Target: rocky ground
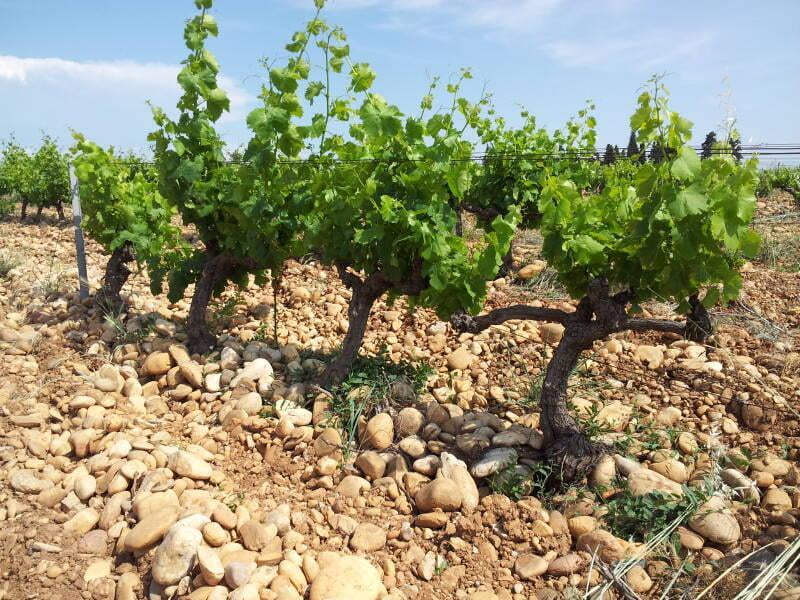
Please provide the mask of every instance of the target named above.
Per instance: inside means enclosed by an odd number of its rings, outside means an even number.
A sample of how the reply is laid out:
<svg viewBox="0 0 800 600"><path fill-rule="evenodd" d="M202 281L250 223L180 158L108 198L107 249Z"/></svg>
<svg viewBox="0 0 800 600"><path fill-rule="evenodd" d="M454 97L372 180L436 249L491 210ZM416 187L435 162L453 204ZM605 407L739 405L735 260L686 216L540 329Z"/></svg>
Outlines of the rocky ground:
<svg viewBox="0 0 800 600"><path fill-rule="evenodd" d="M126 289L130 310L110 318L75 295L73 228L50 220L40 224L0 221L0 598L174 598L247 600L510 599L696 597L733 598L767 567L796 552L800 512L800 332L800 278L796 249L800 228L788 197L777 195L760 202L758 227L770 236L760 260L746 266L742 302L714 313L717 329L708 347L661 335L621 335L593 348L571 380L571 401L587 432L614 447L592 474L591 488L552 490L553 476L536 457L543 441L538 426L537 387L546 360L561 335L559 326L514 322L476 335L456 333L427 310L409 314L402 302L375 309L364 349L369 356L342 388L321 391L310 383L343 336L348 293L334 273L311 263L290 263L279 285L276 304L271 287L226 292L211 312L220 350L206 357L190 356L182 345L188 304L150 295L145 275L133 276ZM522 301L563 307L571 305L538 255L537 237L530 233L516 241L517 274L493 282L488 306ZM90 284L97 289L106 258L91 241L88 246ZM775 598L800 598L800 578L789 572L776 589ZM666 318L672 307L655 302L646 310Z"/></svg>

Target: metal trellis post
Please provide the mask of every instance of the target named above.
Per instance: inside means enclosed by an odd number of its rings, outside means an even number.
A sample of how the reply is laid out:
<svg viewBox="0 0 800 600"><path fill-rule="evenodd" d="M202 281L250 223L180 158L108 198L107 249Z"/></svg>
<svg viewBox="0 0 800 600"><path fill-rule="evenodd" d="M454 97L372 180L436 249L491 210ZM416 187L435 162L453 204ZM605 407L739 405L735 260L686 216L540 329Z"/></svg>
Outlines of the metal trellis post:
<svg viewBox="0 0 800 600"><path fill-rule="evenodd" d="M74 166L70 163L69 170L69 176L72 195L72 200L73 222L75 230L75 239L79 284L79 296L82 301L88 298L89 292L87 269L86 263L84 239L81 225L82 221L82 211L80 201L78 184L75 175Z"/></svg>

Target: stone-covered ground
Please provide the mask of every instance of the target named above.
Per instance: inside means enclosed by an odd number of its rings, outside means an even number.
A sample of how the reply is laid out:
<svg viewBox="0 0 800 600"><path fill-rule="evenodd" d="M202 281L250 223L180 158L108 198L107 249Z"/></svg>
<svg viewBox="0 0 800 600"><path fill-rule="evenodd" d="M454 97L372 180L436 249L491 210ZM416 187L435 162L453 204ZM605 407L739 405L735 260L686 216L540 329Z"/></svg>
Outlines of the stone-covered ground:
<svg viewBox="0 0 800 600"><path fill-rule="evenodd" d="M130 309L111 318L76 297L73 230L50 215L43 223L0 221L0 598L174 598L247 600L508 599L694 597L740 560L705 597L732 598L796 540L800 515L800 335L800 223L788 196L776 195L759 203L758 226L768 237L761 259L744 266L745 285L740 303L714 311L717 330L707 347L664 335L619 335L590 351L570 381L571 406L592 436L603 439L614 449L592 472L591 487L552 490L554 475L539 460L537 389L545 362L561 334L558 326L514 322L476 335L457 333L427 310L408 313L403 301L375 308L364 350L369 355L342 388L320 391L311 381L343 337L348 293L334 273L311 262L290 262L280 282L276 306L271 286L226 292L210 311L220 350L206 357L190 356L182 345L188 300L172 304L149 293L145 274L136 274L125 289ZM572 307L538 255L537 237L532 232L516 240L516 274L493 282L488 307L524 302ZM90 286L97 290L106 258L91 241L88 250ZM800 598L800 580L791 572L780 584L775 598ZM646 311L667 318L672 307L655 302Z"/></svg>

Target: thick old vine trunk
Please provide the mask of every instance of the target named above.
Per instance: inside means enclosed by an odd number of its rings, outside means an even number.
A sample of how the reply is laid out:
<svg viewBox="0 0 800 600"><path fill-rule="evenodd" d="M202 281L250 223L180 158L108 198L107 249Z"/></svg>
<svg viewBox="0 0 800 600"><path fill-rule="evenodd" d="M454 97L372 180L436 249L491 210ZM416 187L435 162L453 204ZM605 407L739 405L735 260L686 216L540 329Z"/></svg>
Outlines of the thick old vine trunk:
<svg viewBox="0 0 800 600"><path fill-rule="evenodd" d="M131 242L125 242L124 244L113 251L107 263L102 288L97 296L97 301L109 311L115 311L124 304L120 294L131 273L128 264L135 260L135 253Z"/></svg>
<svg viewBox="0 0 800 600"><path fill-rule="evenodd" d="M362 281L355 275L345 272L342 278L352 291L352 296L348 308L348 329L343 342L341 351L324 372L321 378L321 385L326 386L335 385L344 380L355 362L362 344L371 311L374 304L390 287L389 283L378 274L371 275Z"/></svg>
<svg viewBox="0 0 800 600"><path fill-rule="evenodd" d="M459 203L455 208L456 217L455 230L455 235L463 238L464 232L464 224L463 209Z"/></svg>
<svg viewBox="0 0 800 600"><path fill-rule="evenodd" d="M38 222L41 220L41 217L44 206L40 204L37 207L36 218L35 216L35 221Z"/></svg>
<svg viewBox="0 0 800 600"><path fill-rule="evenodd" d="M800 188L796 188L786 185L788 186L782 186L778 189L780 189L791 195L796 203L800 204Z"/></svg>
<svg viewBox="0 0 800 600"><path fill-rule="evenodd" d="M187 345L191 353L205 354L216 345L216 338L211 332L207 323L206 312L210 301L218 285L227 278L234 265L233 261L228 255L209 252L203 268L202 274L195 287L186 324L187 334Z"/></svg>
<svg viewBox="0 0 800 600"><path fill-rule="evenodd" d="M573 313L552 308L518 305L496 309L486 314L474 318L462 313L450 320L455 328L475 333L511 320L534 320L560 323L565 326L564 334L547 366L540 399L541 410L540 425L544 435L546 456L555 469L555 476L564 483L584 478L600 458L610 450L605 445L587 438L577 421L569 412L567 405L567 389L569 377L577 365L582 352L591 348L594 343L620 331L655 331L684 335L687 329L684 325L674 321L654 319L634 319L627 316L626 308L632 297L629 291L610 296L605 280L595 280L590 284L588 292Z"/></svg>
<svg viewBox="0 0 800 600"><path fill-rule="evenodd" d="M60 221L64 222L66 221L66 217L64 211L63 205L61 201L57 201L55 207Z"/></svg>
<svg viewBox="0 0 800 600"><path fill-rule="evenodd" d="M582 352L590 348L595 340L601 338L599 333L593 334L582 323L568 324L561 340L548 364L541 392L540 408L541 406L540 426L544 435L545 445L547 455L558 469L556 473L561 481L571 481L584 477L607 450L604 446L588 439L575 419L569 412L567 404L567 390L569 377L577 365Z"/></svg>
<svg viewBox="0 0 800 600"><path fill-rule="evenodd" d="M21 200L21 220L25 219L27 215L27 210L29 202L24 196Z"/></svg>
<svg viewBox="0 0 800 600"><path fill-rule="evenodd" d="M699 299L697 293L689 297L690 311L687 317L685 337L690 340L704 344L713 331L713 325L709 314L705 307Z"/></svg>
<svg viewBox="0 0 800 600"><path fill-rule="evenodd" d="M509 246L509 248L505 255L503 256L502 263L498 272L498 276L506 277L512 274L514 265L513 252L513 239Z"/></svg>

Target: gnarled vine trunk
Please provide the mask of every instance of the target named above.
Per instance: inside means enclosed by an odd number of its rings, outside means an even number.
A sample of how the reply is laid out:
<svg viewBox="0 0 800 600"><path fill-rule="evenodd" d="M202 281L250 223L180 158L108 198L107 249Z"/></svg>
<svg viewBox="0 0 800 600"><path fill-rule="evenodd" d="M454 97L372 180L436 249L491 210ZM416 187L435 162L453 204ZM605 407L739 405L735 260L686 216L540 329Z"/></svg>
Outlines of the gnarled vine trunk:
<svg viewBox="0 0 800 600"><path fill-rule="evenodd" d="M455 228L455 235L463 238L464 232L464 219L462 206L459 203L455 208L456 217Z"/></svg>
<svg viewBox="0 0 800 600"><path fill-rule="evenodd" d="M509 244L509 248L505 255L504 255L502 259L502 263L498 271L498 275L503 277L508 276L513 272L514 261L513 256L513 239Z"/></svg>
<svg viewBox="0 0 800 600"><path fill-rule="evenodd" d="M340 268L340 275L345 283L352 291L352 296L348 308L348 329L343 342L341 351L322 374L320 383L324 386L328 386L338 384L346 377L357 357L363 341L372 307L381 296L390 289L391 285L379 274L372 274L362 281L359 277Z"/></svg>
<svg viewBox="0 0 800 600"><path fill-rule="evenodd" d="M56 202L55 207L60 221L64 222L66 221L66 217L64 211L63 204L60 200Z"/></svg>
<svg viewBox="0 0 800 600"><path fill-rule="evenodd" d="M186 323L187 335L187 347L191 353L205 354L216 345L216 338L211 332L208 326L206 315L207 308L216 288L229 276L231 269L235 266L235 262L230 256L209 250L207 256L200 279L196 284L195 289Z"/></svg>
<svg viewBox="0 0 800 600"><path fill-rule="evenodd" d="M113 251L107 263L102 287L95 300L110 311L115 311L122 306L123 302L120 294L131 273L128 264L135 260L135 252L131 242L126 242Z"/></svg>
<svg viewBox="0 0 800 600"><path fill-rule="evenodd" d="M705 343L708 338L713 332L713 325L709 314L705 307L699 299L697 293L689 297L690 311L687 316L686 331L685 335L687 339L700 343Z"/></svg>
<svg viewBox="0 0 800 600"><path fill-rule="evenodd" d="M21 215L20 219L24 221L27 215L27 210L29 202L27 198L23 197L22 196L21 203Z"/></svg>
<svg viewBox="0 0 800 600"><path fill-rule="evenodd" d="M791 195L796 203L800 204L800 188L796 188L788 185L782 185L778 188Z"/></svg>
<svg viewBox="0 0 800 600"><path fill-rule="evenodd" d="M555 476L563 482L578 480L589 474L591 468L609 450L605 445L587 438L577 421L569 412L567 404L567 389L569 377L577 365L582 352L591 348L594 342L620 331L657 331L685 335L686 326L670 320L628 318L626 307L633 294L624 292L611 296L608 291L608 284L603 280L595 280L590 284L588 292L573 313L551 308L517 305L498 309L474 318L464 314L456 315L451 321L454 327L463 331L478 332L511 320L531 320L561 323L565 328L563 336L547 366L540 399L541 412L540 424L544 437L546 455L555 468Z"/></svg>

